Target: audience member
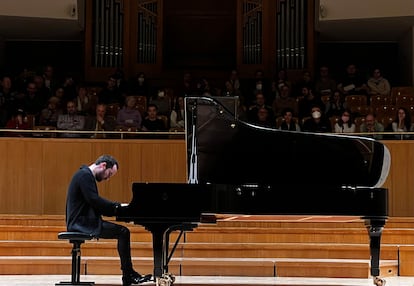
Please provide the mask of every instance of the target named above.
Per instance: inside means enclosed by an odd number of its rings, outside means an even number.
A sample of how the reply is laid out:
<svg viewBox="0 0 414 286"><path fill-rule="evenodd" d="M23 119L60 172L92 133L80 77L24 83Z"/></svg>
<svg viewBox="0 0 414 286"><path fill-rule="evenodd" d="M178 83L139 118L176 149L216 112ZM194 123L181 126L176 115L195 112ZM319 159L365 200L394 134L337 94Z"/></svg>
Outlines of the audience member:
<svg viewBox="0 0 414 286"><path fill-rule="evenodd" d="M338 121L338 122L335 123L334 128L334 132L337 133L355 133L356 129L356 126L353 120L351 113L349 109L345 109L342 113Z"/></svg>
<svg viewBox="0 0 414 286"><path fill-rule="evenodd" d="M250 106L248 110L247 116L247 120L250 122L256 122L258 121L258 117L257 117L259 109L263 107L267 109L268 109L269 118L274 121L274 113L272 107L267 105L266 102L264 94L260 92L256 92L255 98L254 105Z"/></svg>
<svg viewBox="0 0 414 286"><path fill-rule="evenodd" d="M327 133L332 132L332 128L330 120L324 116L319 106L315 106L311 108L311 118L306 119L303 125L302 130L306 132L310 132Z"/></svg>
<svg viewBox="0 0 414 286"><path fill-rule="evenodd" d="M65 103L69 101L74 101L77 95L77 86L72 76L70 75L66 75L61 86L63 88L64 92L64 98L63 102Z"/></svg>
<svg viewBox="0 0 414 286"><path fill-rule="evenodd" d="M76 105L74 101L68 101L66 105L66 113L58 115L57 129L62 130L79 131L84 130L85 124L85 116L77 114L76 109ZM79 137L81 136L77 133L62 133L61 132L60 137Z"/></svg>
<svg viewBox="0 0 414 286"><path fill-rule="evenodd" d="M184 97L180 96L176 97L175 101L174 108L171 112L170 117L170 128L172 128L180 130L184 130L185 126L185 106Z"/></svg>
<svg viewBox="0 0 414 286"><path fill-rule="evenodd" d="M344 96L351 95L368 95L368 87L366 83L367 81L364 77L360 75L355 64L349 64L346 69L346 73L342 79L338 84L338 88Z"/></svg>
<svg viewBox="0 0 414 286"><path fill-rule="evenodd" d="M129 94L132 95L141 96L145 96L149 102L150 97L150 84L144 72L139 72L135 78L131 79L130 83L129 84Z"/></svg>
<svg viewBox="0 0 414 286"><path fill-rule="evenodd" d="M224 89L222 90L220 95L223 96L238 96L238 94L237 92L230 81L226 81L224 85ZM241 95L240 91L239 93L239 97ZM244 100L242 97L241 100Z"/></svg>
<svg viewBox="0 0 414 286"><path fill-rule="evenodd" d="M35 83L32 81L28 83L25 94L24 101L24 106L23 111L24 109L26 113L31 114L38 118L42 109L43 109L45 104L44 103L43 99L37 94L37 89Z"/></svg>
<svg viewBox="0 0 414 286"><path fill-rule="evenodd" d="M225 96L242 96L241 91L241 83L239 77L238 71L236 69L232 69L234 70L231 70L228 80L224 82L226 83L224 84L225 88L225 92L222 94Z"/></svg>
<svg viewBox="0 0 414 286"><path fill-rule="evenodd" d="M315 83L315 89L314 89L316 94L321 96L326 95L332 95L335 90L337 90L337 84L336 80L332 78L329 72L329 67L325 65L322 65L319 69L319 75L316 80Z"/></svg>
<svg viewBox="0 0 414 286"><path fill-rule="evenodd" d="M115 118L106 114L106 110L107 106L101 103L96 105L95 115L90 115L86 118L84 131L85 130L89 131L114 131L117 123L116 122ZM91 136L91 138L103 138L112 137L102 132L100 133L96 133Z"/></svg>
<svg viewBox="0 0 414 286"><path fill-rule="evenodd" d="M411 121L411 117L410 114L406 108L402 107L401 107L397 109L397 114L395 119L391 124L392 131L400 134L396 135L395 134L395 138L400 139L410 139L412 135L406 134L401 134L405 132L409 132L413 131L414 127Z"/></svg>
<svg viewBox="0 0 414 286"><path fill-rule="evenodd" d="M15 101L17 93L13 85L12 80L10 76L4 76L1 81L0 94L0 126L5 126L7 122L11 117L13 113L11 112L15 110L13 103Z"/></svg>
<svg viewBox="0 0 414 286"><path fill-rule="evenodd" d="M52 96L53 97L49 98L47 107L44 108L41 112L39 118L39 125L52 126L57 127L58 118L61 113L62 115L62 110L58 107L60 106L59 102L59 98Z"/></svg>
<svg viewBox="0 0 414 286"><path fill-rule="evenodd" d="M138 109L136 108L137 100L135 96L127 96L125 103L125 105L118 111L116 120L118 125L119 126L123 128L135 128L136 130L140 130L141 128L142 120L142 116Z"/></svg>
<svg viewBox="0 0 414 286"><path fill-rule="evenodd" d="M369 79L367 83L367 84L369 88L369 94L372 96L378 95L385 96L389 96L391 91L391 87L389 81L385 78L382 75L380 69L377 68L373 70L373 74L372 75Z"/></svg>
<svg viewBox="0 0 414 286"><path fill-rule="evenodd" d="M282 69L278 71L274 77L271 82L271 94L270 98L273 100L279 97L281 89L284 86L288 86L290 90L292 88L292 84L291 83L288 79L288 75L286 70L284 69Z"/></svg>
<svg viewBox="0 0 414 286"><path fill-rule="evenodd" d="M269 114L269 110L265 107L261 106L263 107L258 108L257 113L257 120L254 122L253 123L259 126L271 128L275 128L276 126L274 118Z"/></svg>
<svg viewBox="0 0 414 286"><path fill-rule="evenodd" d="M265 99L265 103L272 102L270 98L270 85L268 81L265 77L263 70L260 69L256 70L253 78L248 80L244 85L247 91L243 91L243 95L247 106L253 105L256 98L256 94L260 93L261 94L263 95Z"/></svg>
<svg viewBox="0 0 414 286"><path fill-rule="evenodd" d="M179 84L176 90L176 96L182 96L187 97L185 96L190 96L194 95L194 92L196 88L194 83L193 80L192 75L190 72L186 72L183 74L183 78L181 84Z"/></svg>
<svg viewBox="0 0 414 286"><path fill-rule="evenodd" d="M117 83L117 78L114 76L116 75L112 75L108 77L107 82L105 86L98 94L98 103L111 104L117 103L121 106L123 105L124 99L123 95L120 89L118 88Z"/></svg>
<svg viewBox="0 0 414 286"><path fill-rule="evenodd" d="M28 124L26 114L22 109L17 109L13 114L6 124L5 129L10 129L29 130L30 128ZM15 137L24 137L26 133L11 132L7 132L8 136Z"/></svg>
<svg viewBox="0 0 414 286"><path fill-rule="evenodd" d="M77 94L74 100L76 104L76 109L78 114L84 115L86 116L93 112L92 108L92 102L87 90L87 86L81 84L77 86Z"/></svg>
<svg viewBox="0 0 414 286"><path fill-rule="evenodd" d="M325 110L325 105L319 96L314 95L314 94L311 88L307 87L303 87L302 90L302 94L301 92L302 98L299 100L298 105L298 115L299 119L302 119L311 115L310 112L312 108L312 106L319 106L319 107L324 114Z"/></svg>
<svg viewBox="0 0 414 286"><path fill-rule="evenodd" d="M214 92L209 81L206 77L203 77L197 82L194 93L196 95L203 95L208 94L212 95ZM160 106L159 107L160 109Z"/></svg>
<svg viewBox="0 0 414 286"><path fill-rule="evenodd" d="M166 90L164 88L160 89L159 89L157 93L151 97L149 103L151 103L157 106L158 110L158 115L164 115L169 116L171 112L171 99L167 94Z"/></svg>
<svg viewBox="0 0 414 286"><path fill-rule="evenodd" d="M53 95L53 91L60 85L60 83L55 74L54 66L49 64L47 64L44 68L42 77L44 78L44 83L45 87L49 89L49 95L51 96Z"/></svg>
<svg viewBox="0 0 414 286"><path fill-rule="evenodd" d="M286 108L290 108L292 111L294 116L298 116L298 106L297 101L295 98L291 97L289 85L283 85L280 89L280 94L273 102L272 107L276 118L282 116L283 112Z"/></svg>
<svg viewBox="0 0 414 286"><path fill-rule="evenodd" d="M372 113L368 113L365 118L365 120L360 126L360 132L363 133L369 133L384 132L384 127L381 123L376 120L376 116ZM381 134L375 134L371 135L365 135L363 136L368 136L378 140L383 139L383 135Z"/></svg>
<svg viewBox="0 0 414 286"><path fill-rule="evenodd" d="M39 75L35 75L33 79L33 81L36 87L36 93L39 98L40 98L42 106L44 106L47 104L48 100L51 96L52 95L49 89L45 86L43 77Z"/></svg>
<svg viewBox="0 0 414 286"><path fill-rule="evenodd" d="M301 131L298 122L297 123L293 117L293 110L290 108L285 108L282 113L283 119L283 120L280 126L279 125L279 130L294 131Z"/></svg>
<svg viewBox="0 0 414 286"><path fill-rule="evenodd" d="M347 107L347 105L345 101L343 96L339 90L335 90L330 97L330 100L324 105L326 106L325 113L328 118L332 117L333 116L340 116L342 113Z"/></svg>
<svg viewBox="0 0 414 286"><path fill-rule="evenodd" d="M165 124L163 120L158 117L158 107L154 104L150 103L147 107L147 117L143 120L142 125L142 130L145 131L165 131L167 130L167 126Z"/></svg>
<svg viewBox="0 0 414 286"><path fill-rule="evenodd" d="M297 97L302 96L302 89L305 87L309 89L314 90L314 86L315 84L310 71L306 70L305 69L302 73L302 77L294 83L293 87L292 88L292 92L291 92L293 97ZM317 94L315 95L319 96L321 95Z"/></svg>

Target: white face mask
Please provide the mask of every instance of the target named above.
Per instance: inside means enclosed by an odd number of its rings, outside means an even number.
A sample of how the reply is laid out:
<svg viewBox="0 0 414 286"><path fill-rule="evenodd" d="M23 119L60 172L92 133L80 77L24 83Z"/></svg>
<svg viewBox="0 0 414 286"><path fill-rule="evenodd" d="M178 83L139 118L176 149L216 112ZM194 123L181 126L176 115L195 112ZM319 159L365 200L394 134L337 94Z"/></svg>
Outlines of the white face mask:
<svg viewBox="0 0 414 286"><path fill-rule="evenodd" d="M316 111L312 112L312 117L315 119L317 119L321 117L321 113L319 111Z"/></svg>
<svg viewBox="0 0 414 286"><path fill-rule="evenodd" d="M163 93L165 92L161 91L159 92L158 93L158 97L163 98L165 94Z"/></svg>
<svg viewBox="0 0 414 286"><path fill-rule="evenodd" d="M256 87L257 90L262 90L262 84L257 84Z"/></svg>
<svg viewBox="0 0 414 286"><path fill-rule="evenodd" d="M139 83L143 83L145 79L143 77L139 77L138 80Z"/></svg>

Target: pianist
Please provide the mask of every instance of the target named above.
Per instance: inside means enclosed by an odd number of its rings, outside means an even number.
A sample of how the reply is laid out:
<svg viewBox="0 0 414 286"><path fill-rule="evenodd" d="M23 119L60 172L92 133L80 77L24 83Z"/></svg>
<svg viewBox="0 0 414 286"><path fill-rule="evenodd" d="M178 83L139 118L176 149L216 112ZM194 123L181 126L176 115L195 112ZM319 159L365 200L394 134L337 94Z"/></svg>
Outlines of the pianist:
<svg viewBox="0 0 414 286"><path fill-rule="evenodd" d="M115 216L120 205L119 203L110 201L99 196L98 192L97 183L109 179L118 172L119 165L116 159L109 155L101 155L94 163L89 166L83 165L74 174L69 185L66 203L66 222L68 231L76 231L90 234L97 238L112 239L118 239L117 247L121 263L122 277L123 285L138 284L149 280L152 275L143 276L134 271L131 258L130 239L130 232L128 228L124 226L103 220L101 215L110 216Z"/></svg>

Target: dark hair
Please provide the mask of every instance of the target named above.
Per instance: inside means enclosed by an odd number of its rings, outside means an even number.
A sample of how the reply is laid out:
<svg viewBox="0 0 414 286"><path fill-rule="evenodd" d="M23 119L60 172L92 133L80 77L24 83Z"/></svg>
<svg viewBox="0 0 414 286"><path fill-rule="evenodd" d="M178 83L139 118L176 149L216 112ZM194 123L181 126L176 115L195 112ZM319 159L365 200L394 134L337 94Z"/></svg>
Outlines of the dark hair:
<svg viewBox="0 0 414 286"><path fill-rule="evenodd" d="M397 110L397 114L394 121L398 123L399 121L398 111L401 110L402 110L406 113L405 114L404 124L407 129L407 131L410 131L411 123L411 116L407 108L403 107L399 107Z"/></svg>
<svg viewBox="0 0 414 286"><path fill-rule="evenodd" d="M106 163L106 168L112 169L115 164L117 167L118 170L119 168L119 164L117 160L113 157L109 155L102 155L96 159L95 164L96 165L97 165L104 162Z"/></svg>

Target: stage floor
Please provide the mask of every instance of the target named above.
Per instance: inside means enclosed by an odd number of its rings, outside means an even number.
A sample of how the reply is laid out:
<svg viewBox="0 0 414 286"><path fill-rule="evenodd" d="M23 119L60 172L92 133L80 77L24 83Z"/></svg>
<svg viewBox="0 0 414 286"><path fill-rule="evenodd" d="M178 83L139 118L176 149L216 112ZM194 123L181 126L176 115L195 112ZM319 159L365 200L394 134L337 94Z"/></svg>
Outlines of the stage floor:
<svg viewBox="0 0 414 286"><path fill-rule="evenodd" d="M310 286L372 286L374 284L372 279L313 278L295 278L279 277L275 278L257 277L244 277L194 276L177 277L173 285L177 286L184 285L200 286L207 285L223 285L227 286L234 285L272 285L283 286L281 285ZM63 275L0 275L0 286L52 286L61 281L69 281L71 276ZM81 277L81 281L94 281L96 286L114 286L122 285L120 276L116 275L86 275ZM386 286L414 286L414 277L386 277ZM147 282L139 285L155 286L155 282Z"/></svg>

